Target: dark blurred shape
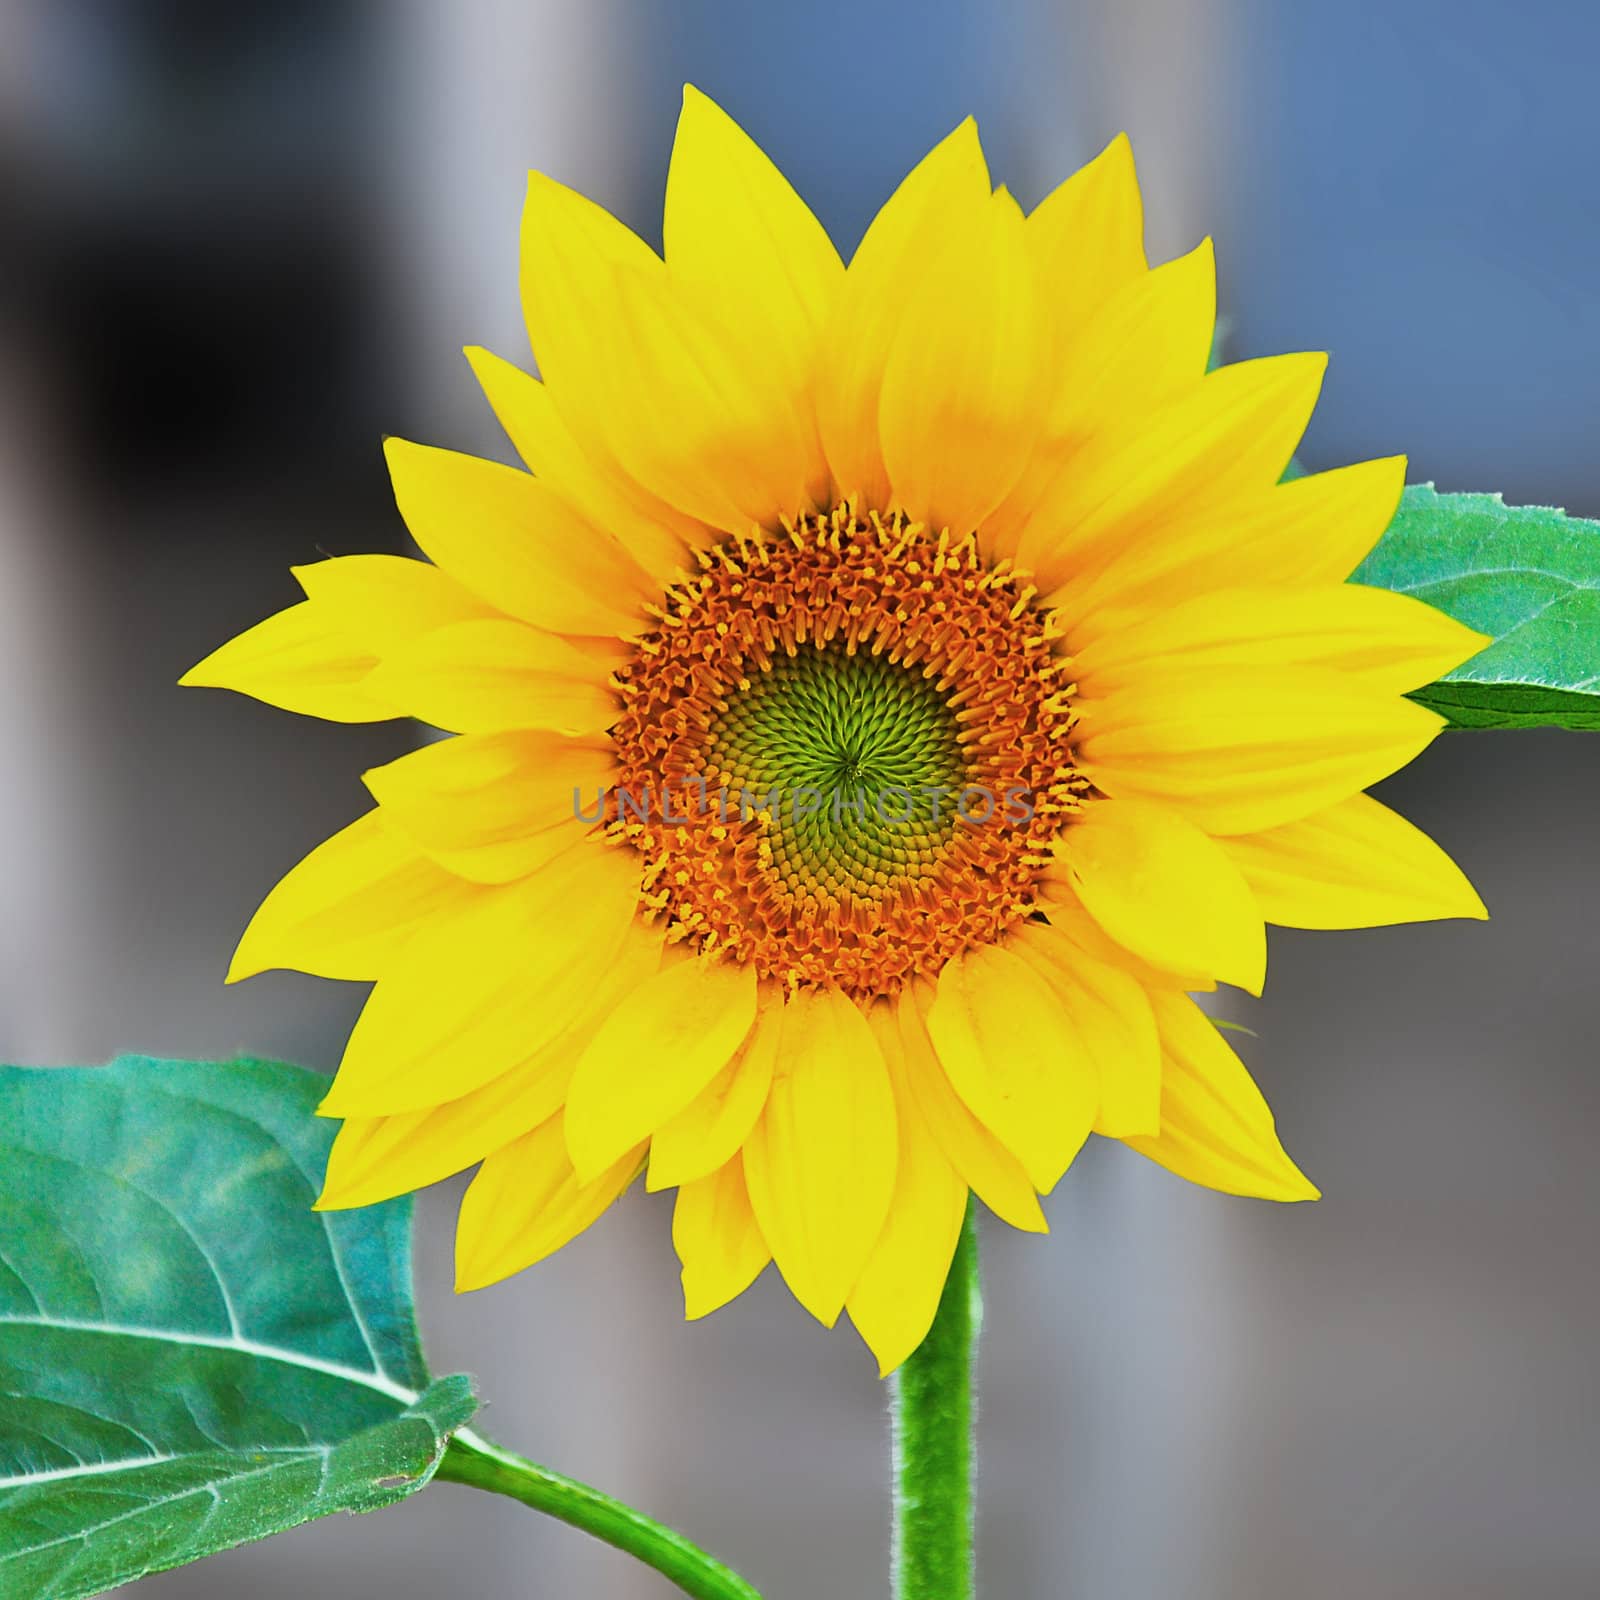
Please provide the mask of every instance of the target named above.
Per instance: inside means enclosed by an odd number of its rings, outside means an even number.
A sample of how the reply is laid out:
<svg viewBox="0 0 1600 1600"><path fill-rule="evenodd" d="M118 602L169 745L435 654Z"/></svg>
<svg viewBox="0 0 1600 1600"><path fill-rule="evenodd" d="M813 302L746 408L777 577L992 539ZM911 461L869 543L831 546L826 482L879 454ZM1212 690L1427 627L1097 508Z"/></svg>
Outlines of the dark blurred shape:
<svg viewBox="0 0 1600 1600"><path fill-rule="evenodd" d="M338 487L371 456L369 433L352 436L365 397L383 386L383 296L372 291L373 227L362 163L374 140L372 70L378 42L377 9L363 0L252 0L220 6L200 0L67 0L37 13L35 96L25 172L22 281L57 364L66 424L95 445L82 459L93 487L106 495L190 494L248 483L253 498L277 502ZM287 456L295 461L292 482L274 467Z"/></svg>

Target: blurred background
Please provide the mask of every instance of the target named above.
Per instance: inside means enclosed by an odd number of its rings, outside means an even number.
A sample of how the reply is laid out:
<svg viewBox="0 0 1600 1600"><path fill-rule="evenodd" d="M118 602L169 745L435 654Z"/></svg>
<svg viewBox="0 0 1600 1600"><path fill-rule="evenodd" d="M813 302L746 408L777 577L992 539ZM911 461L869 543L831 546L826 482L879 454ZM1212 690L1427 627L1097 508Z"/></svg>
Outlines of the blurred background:
<svg viewBox="0 0 1600 1600"><path fill-rule="evenodd" d="M589 192L654 240L681 83L714 95L773 153L848 251L907 166L969 110L977 113L995 174L1030 203L1126 127L1143 171L1153 258L1217 235L1230 357L1327 348L1332 372L1304 456L1315 467L1406 449L1416 478L1600 515L1600 143L1591 94L1600 12L1585 0L1058 0L740 5L707 1L3 0L0 10L0 878L0 1060L95 1061L123 1049L205 1056L251 1049L331 1069L362 992L282 974L223 989L227 953L261 895L307 848L364 808L359 772L400 752L407 728L328 726L173 682L216 643L295 598L290 563L403 545L378 450L386 432L507 456L458 350L478 341L525 360L515 267L525 168L537 166ZM1449 735L1387 791L1477 879L1494 921L1343 935L1279 935L1250 1053L1290 1148L1328 1196L1319 1206L1281 1209L1189 1189L1115 1145L1091 1148L1050 1201L1051 1239L987 1234L980 1537L984 1593L1016 1600L1575 1600L1600 1593L1600 1419L1592 1357L1599 1307L1595 990L1600 738L1557 734ZM514 1282L458 1301L448 1287L452 1186L420 1200L419 1308L437 1371L473 1370L490 1400L484 1430L686 1528L778 1599L884 1593L884 1392L853 1335L814 1327L772 1276L707 1324L681 1324L665 1202L635 1195L571 1249ZM149 1600L326 1593L665 1600L667 1585L608 1550L508 1503L442 1485L401 1510L325 1522L138 1587Z"/></svg>

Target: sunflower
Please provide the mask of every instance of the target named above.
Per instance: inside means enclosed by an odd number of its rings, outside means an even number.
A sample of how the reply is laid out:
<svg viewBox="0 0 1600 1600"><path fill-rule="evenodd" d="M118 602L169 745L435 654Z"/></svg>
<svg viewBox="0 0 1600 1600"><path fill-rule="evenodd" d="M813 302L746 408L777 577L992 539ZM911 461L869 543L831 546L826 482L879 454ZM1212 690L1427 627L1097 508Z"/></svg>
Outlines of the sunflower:
<svg viewBox="0 0 1600 1600"><path fill-rule="evenodd" d="M691 1318L727 1303L774 1261L799 1302L830 1326L844 1309L887 1371L916 1347L931 1321L971 1193L1015 1228L1045 1232L1040 1203L1096 1132L1210 1188L1283 1201L1314 1198L1245 1067L1190 995L1223 983L1261 992L1266 923L1323 929L1485 914L1469 883L1434 843L1362 791L1420 753L1442 721L1403 695L1479 650L1482 638L1412 599L1343 582L1389 522L1404 481L1400 456L1283 481L1320 387L1325 357L1298 353L1208 370L1216 308L1211 244L1150 268L1130 147L1121 137L1029 213L991 181L970 119L929 153L876 216L849 265L767 157L708 98L687 89L669 171L662 257L592 202L536 173L526 199L520 284L539 378L475 347L466 356L527 471L398 439L386 445L397 504L426 560L358 553L294 569L307 598L228 643L185 676L316 717L355 722L409 715L450 734L365 775L376 806L307 856L270 894L243 936L229 979L280 966L373 985L322 1111L341 1120L320 1205L363 1206L477 1166L458 1218L458 1287L499 1281L567 1244L636 1181L676 1192L673 1228Z"/></svg>

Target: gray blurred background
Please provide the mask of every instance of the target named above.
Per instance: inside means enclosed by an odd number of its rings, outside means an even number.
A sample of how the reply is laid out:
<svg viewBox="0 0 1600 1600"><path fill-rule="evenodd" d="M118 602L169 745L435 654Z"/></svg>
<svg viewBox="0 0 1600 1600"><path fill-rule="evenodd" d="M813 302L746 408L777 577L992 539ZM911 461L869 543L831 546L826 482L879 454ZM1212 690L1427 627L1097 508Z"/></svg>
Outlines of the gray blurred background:
<svg viewBox="0 0 1600 1600"><path fill-rule="evenodd" d="M1124 126L1135 140L1157 258L1216 232L1231 356L1328 348L1332 374L1304 456L1314 467L1408 449L1415 477L1600 514L1600 140L1592 102L1600 7L1418 0L1141 0L779 5L555 0L311 4L309 0L3 0L0 15L0 719L9 764L0 791L0 1059L90 1062L122 1049L219 1056L245 1048L331 1068L361 991L286 974L221 987L231 943L274 878L364 805L358 772L399 752L407 729L328 726L173 682L218 641L296 597L286 567L319 554L402 548L377 445L387 431L504 455L458 348L475 341L523 358L515 257L525 167L538 166L588 191L654 239L680 84L697 81L765 143L848 249L905 168L967 111L977 112L995 172L1030 203ZM1279 935L1249 1054L1322 1204L1280 1209L1189 1189L1114 1145L1091 1149L1051 1200L1049 1241L987 1232L980 1539L985 1593L1010 1600L1580 1600L1600 1593L1600 1429L1591 1349L1599 1308L1594 902L1600 890L1600 737L1449 735L1387 793L1453 850L1481 886L1494 921L1343 935ZM420 1200L419 1303L436 1368L480 1375L487 1432L680 1524L782 1600L884 1593L884 1392L854 1337L817 1329L772 1278L703 1325L679 1322L665 1202L636 1195L572 1249L512 1283L458 1301L448 1288L453 1186ZM666 1600L662 1580L513 1504L442 1485L401 1509L323 1523L140 1586L148 1599L324 1593Z"/></svg>

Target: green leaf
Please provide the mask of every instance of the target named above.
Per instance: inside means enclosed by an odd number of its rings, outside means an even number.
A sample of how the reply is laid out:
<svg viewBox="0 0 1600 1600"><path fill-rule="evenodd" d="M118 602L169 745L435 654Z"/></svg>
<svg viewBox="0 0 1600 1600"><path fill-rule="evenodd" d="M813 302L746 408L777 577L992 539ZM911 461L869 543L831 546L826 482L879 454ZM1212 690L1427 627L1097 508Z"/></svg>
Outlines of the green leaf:
<svg viewBox="0 0 1600 1600"><path fill-rule="evenodd" d="M465 1376L429 1382L410 1305L409 1202L338 1213L312 1212L333 1128L312 1113L326 1081L301 1069L257 1061L211 1064L125 1058L105 1068L0 1068L0 1595L72 1600L338 1510L369 1511L412 1493L431 1478L449 1438L476 1406Z"/></svg>
<svg viewBox="0 0 1600 1600"><path fill-rule="evenodd" d="M1351 581L1414 595L1495 640L1469 662L1412 696L1462 728L1556 726L1577 729L1600 729L1600 523L1570 517L1552 508L1506 506L1497 494L1440 494L1425 484L1408 488L1392 525Z"/></svg>

